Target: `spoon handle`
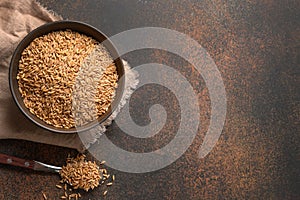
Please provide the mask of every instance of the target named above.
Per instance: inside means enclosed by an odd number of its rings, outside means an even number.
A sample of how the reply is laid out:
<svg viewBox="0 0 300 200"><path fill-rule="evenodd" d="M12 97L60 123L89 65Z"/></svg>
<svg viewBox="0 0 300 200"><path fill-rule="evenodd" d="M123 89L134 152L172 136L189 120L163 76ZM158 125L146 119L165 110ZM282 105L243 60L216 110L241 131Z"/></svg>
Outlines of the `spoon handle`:
<svg viewBox="0 0 300 200"><path fill-rule="evenodd" d="M21 167L27 168L30 169L34 169L35 162L32 160L28 160L20 158L19 158L12 156L0 153L0 163L5 164Z"/></svg>

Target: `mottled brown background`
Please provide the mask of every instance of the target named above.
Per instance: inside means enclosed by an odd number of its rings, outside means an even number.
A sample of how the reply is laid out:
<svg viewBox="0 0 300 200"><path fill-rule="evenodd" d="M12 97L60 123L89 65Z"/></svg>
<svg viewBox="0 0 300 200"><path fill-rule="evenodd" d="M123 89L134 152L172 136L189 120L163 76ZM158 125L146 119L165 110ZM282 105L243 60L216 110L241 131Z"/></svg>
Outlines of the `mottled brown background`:
<svg viewBox="0 0 300 200"><path fill-rule="evenodd" d="M109 191L106 199L167 199L171 200L196 199L300 199L300 186L299 117L300 113L299 76L300 3L296 0L257 0L253 1L219 0L187 1L157 0L153 1L137 0L79 0L75 1L67 0L40 0L41 3L61 15L66 19L79 20L92 24L109 36L135 27L156 26L163 27L179 31L188 35L199 42L208 52L214 60L220 71L225 85L227 97L227 116L223 132L213 151L203 159L198 159L197 152L209 124L210 108L210 101L207 88L200 74L184 60L169 53L156 50L144 50L130 53L124 56L134 67L149 62L157 62L169 65L182 73L190 82L199 95L201 114L200 121L201 127L192 145L182 157L169 166L161 170L144 174L135 174L125 173L111 169L117 176L117 182ZM155 103L162 103L168 111L168 121L162 132L154 138L147 140L139 140L125 135L114 123L106 133L114 143L125 149L138 152L155 150L169 142L174 135L178 126L180 109L175 97L165 88L155 85L149 85L137 90L130 101L131 113L136 122L141 125L149 123L147 108ZM61 192L53 187L60 178L56 175L34 172L0 164L0 200L27 199L42 199L41 191L45 192L50 199L57 199ZM7 153L29 159L33 159L62 166L68 154L75 155L75 150L24 141L2 140L0 144L0 152ZM84 195L82 199L101 199L103 190L99 188Z"/></svg>

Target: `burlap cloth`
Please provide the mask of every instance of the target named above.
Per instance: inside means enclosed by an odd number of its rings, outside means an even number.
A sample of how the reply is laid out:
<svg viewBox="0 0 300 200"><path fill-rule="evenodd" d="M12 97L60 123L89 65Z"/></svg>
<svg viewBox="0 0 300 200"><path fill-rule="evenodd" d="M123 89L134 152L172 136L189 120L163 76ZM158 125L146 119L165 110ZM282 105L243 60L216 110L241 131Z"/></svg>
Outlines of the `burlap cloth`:
<svg viewBox="0 0 300 200"><path fill-rule="evenodd" d="M102 124L90 131L83 133L85 137L81 137L77 134L59 134L47 131L37 126L26 118L17 107L13 100L9 89L8 74L10 60L14 50L20 41L31 31L37 27L45 23L62 19L61 17L50 11L42 7L40 4L33 0L0 0L0 139L16 139L27 140L42 143L67 147L76 149L79 151L83 151L98 139L106 130L106 126L110 125L112 121L125 103L138 83L137 74L124 60L125 68L125 91L121 103L114 113Z"/></svg>

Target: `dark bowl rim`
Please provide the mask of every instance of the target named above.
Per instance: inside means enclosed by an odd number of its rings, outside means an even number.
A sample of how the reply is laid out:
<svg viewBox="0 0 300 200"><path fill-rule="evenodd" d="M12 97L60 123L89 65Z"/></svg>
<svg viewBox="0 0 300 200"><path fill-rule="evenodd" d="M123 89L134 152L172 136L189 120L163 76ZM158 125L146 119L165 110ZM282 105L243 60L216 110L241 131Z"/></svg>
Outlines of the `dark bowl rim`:
<svg viewBox="0 0 300 200"><path fill-rule="evenodd" d="M107 35L106 35L97 28L87 23L79 21L73 20L61 20L59 21L49 22L38 27L29 32L18 44L14 51L10 62L9 69L9 87L15 103L21 112L32 122L42 128L54 133L67 134L72 134L84 132L89 130L100 124L106 120L115 110L118 106L122 98L124 90L125 80L125 70L123 62L118 51L115 46ZM17 54L22 52L26 47L22 48L26 43L30 44L33 40L28 41L31 37L36 38L40 36L35 36L38 32L56 24L75 24L86 27L95 31L100 35L106 39L104 41L108 43L115 52L116 56L117 57L113 57L115 63L118 68L119 66L122 73L120 78L119 75L118 82L118 88L116 89L116 93L115 98L110 106L108 111L104 114L107 114L99 120L99 118L96 120L85 125L81 127L77 127L70 129L58 128L48 124L44 125L39 122L45 123L43 121L35 116L27 110L23 109L22 105L17 99L15 91L13 87L13 63L18 58ZM54 31L70 29L72 30L72 28L63 28L61 29L49 30L46 34ZM90 36L94 37L89 34L83 31L73 30ZM108 49L109 53L110 51L112 49ZM33 115L37 120L32 117ZM100 41L96 39L100 44Z"/></svg>

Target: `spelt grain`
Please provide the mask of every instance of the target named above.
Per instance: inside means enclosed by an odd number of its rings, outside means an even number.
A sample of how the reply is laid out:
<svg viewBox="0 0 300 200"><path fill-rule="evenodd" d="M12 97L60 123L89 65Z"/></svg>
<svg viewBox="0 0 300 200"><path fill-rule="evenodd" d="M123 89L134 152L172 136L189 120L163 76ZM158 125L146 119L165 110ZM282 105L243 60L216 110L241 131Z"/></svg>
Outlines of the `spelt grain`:
<svg viewBox="0 0 300 200"><path fill-rule="evenodd" d="M26 49L22 52L17 77L20 93L23 98L23 102L30 112L45 122L54 126L67 129L76 126L81 126L94 120L103 114L107 111L115 95L115 89L117 85L118 76L116 71L116 67L109 53L105 47L92 38L74 31L68 30L62 31L55 31L37 38L32 41Z"/></svg>

